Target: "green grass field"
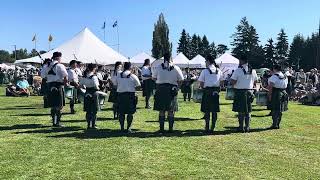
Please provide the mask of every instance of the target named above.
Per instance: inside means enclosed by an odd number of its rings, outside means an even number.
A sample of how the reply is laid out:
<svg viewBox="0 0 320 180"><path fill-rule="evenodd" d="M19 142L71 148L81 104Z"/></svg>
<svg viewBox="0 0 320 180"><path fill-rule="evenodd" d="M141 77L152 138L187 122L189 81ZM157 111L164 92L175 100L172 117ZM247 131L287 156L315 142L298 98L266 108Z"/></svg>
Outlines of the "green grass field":
<svg viewBox="0 0 320 180"><path fill-rule="evenodd" d="M158 131L157 112L143 109L144 104L140 96L138 110L134 117L133 128L136 132L129 135L118 133L119 126L117 121L111 119L112 115L111 106L108 102L102 111L98 113L99 120L97 124L100 129L95 133L87 132L81 103L76 105L77 115L64 114L62 120L65 128L54 129L50 127L49 109L42 109L42 97L14 98L4 96L4 88L0 87L0 179L159 179L320 179L320 108L291 103L288 112L284 113L282 128L278 130L266 130L271 124L271 117L265 117L269 112L255 105L251 124L252 132L248 134L234 133L233 128L237 126L236 114L231 111L231 101L221 100L221 112L218 116L217 129L217 135L206 135L202 133L204 122L201 118L200 105L192 102L183 102L179 98L180 110L176 115L175 133L161 136L154 132ZM63 112L68 113L70 108L66 107Z"/></svg>

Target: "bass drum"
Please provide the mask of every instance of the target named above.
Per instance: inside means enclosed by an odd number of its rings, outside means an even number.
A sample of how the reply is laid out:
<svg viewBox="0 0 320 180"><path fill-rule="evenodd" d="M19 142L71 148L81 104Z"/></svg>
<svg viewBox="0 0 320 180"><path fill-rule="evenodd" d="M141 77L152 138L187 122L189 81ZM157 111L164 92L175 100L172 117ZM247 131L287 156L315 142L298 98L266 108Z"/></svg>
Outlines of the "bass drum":
<svg viewBox="0 0 320 180"><path fill-rule="evenodd" d="M193 101L196 103L201 103L202 101L203 92L201 88L200 90L200 82L196 81L193 86Z"/></svg>

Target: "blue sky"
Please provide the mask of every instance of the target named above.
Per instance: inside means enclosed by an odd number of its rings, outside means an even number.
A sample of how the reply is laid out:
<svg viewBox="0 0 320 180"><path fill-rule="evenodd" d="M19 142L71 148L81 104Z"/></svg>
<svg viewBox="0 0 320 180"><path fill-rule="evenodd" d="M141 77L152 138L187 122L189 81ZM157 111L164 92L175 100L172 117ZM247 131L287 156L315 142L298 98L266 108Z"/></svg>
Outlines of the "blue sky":
<svg viewBox="0 0 320 180"><path fill-rule="evenodd" d="M316 31L319 25L320 13L319 9L320 5L320 0L269 0L267 1L257 0L147 0L30 0L2 0L0 6L0 15L2 23L0 30L0 49L12 50L15 43L18 48L24 48L31 49L35 46L31 40L35 32L38 37L38 49L48 50L48 35L51 34L55 37L51 47L55 47L67 40L71 38L85 27L87 27L101 39L103 39L103 31L101 28L105 20L107 24L106 35L106 43L116 49L117 38L116 29L112 28L113 21L118 20L120 39L120 50L122 54L129 57L143 51L150 53L153 27L160 13L163 12L170 29L170 39L173 44L173 52L175 52L180 34L184 27L190 34L196 33L202 35L206 34L210 42L213 41L217 44L222 43L226 44L230 47L231 36L235 30L235 27L239 22L242 17L246 16L251 24L255 26L260 37L261 44L265 44L267 39L276 37L281 28L284 28L289 37L290 42L295 34L300 33L307 36Z"/></svg>

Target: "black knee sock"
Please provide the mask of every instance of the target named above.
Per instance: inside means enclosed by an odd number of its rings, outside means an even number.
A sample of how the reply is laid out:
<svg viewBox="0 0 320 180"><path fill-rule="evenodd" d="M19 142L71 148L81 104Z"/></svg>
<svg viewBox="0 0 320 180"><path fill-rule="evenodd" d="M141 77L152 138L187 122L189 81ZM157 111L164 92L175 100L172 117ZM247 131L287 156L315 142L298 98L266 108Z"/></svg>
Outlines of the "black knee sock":
<svg viewBox="0 0 320 180"><path fill-rule="evenodd" d="M250 129L250 121L251 117L250 113L249 113L245 115L245 129L248 130Z"/></svg>
<svg viewBox="0 0 320 180"><path fill-rule="evenodd" d="M52 123L54 126L56 123L56 110L53 108L51 108L51 111Z"/></svg>
<svg viewBox="0 0 320 180"><path fill-rule="evenodd" d="M160 131L164 131L164 130L165 116L160 116L159 114L159 121Z"/></svg>
<svg viewBox="0 0 320 180"><path fill-rule="evenodd" d="M211 130L213 131L215 129L216 125L217 118L217 114L218 113L214 112L212 114L212 121Z"/></svg>
<svg viewBox="0 0 320 180"><path fill-rule="evenodd" d="M132 114L128 114L127 117L127 129L128 131L131 127L131 126L133 119L133 115Z"/></svg>
<svg viewBox="0 0 320 180"><path fill-rule="evenodd" d="M241 113L239 113L238 116L239 126L240 130L242 130L244 125L243 122L244 124L244 115Z"/></svg>
<svg viewBox="0 0 320 180"><path fill-rule="evenodd" d="M96 116L96 112L93 112L92 115L92 126L93 128L96 127L96 123L97 117Z"/></svg>
<svg viewBox="0 0 320 180"><path fill-rule="evenodd" d="M184 101L186 101L187 95L188 94L184 93L183 94Z"/></svg>
<svg viewBox="0 0 320 180"><path fill-rule="evenodd" d="M210 117L210 113L205 113L204 117L205 115L205 131L209 131Z"/></svg>
<svg viewBox="0 0 320 180"><path fill-rule="evenodd" d="M145 98L146 103L146 107L149 107L150 106L149 99L150 101L150 97L148 96L147 96Z"/></svg>
<svg viewBox="0 0 320 180"><path fill-rule="evenodd" d="M280 125L282 118L282 112L279 112L279 114L277 124L278 129L280 126Z"/></svg>
<svg viewBox="0 0 320 180"><path fill-rule="evenodd" d="M277 127L278 119L278 112L272 112L272 119L273 123L272 121L272 127Z"/></svg>
<svg viewBox="0 0 320 180"><path fill-rule="evenodd" d="M168 116L169 127L169 131L173 131L174 121L174 117L172 116Z"/></svg>
<svg viewBox="0 0 320 180"><path fill-rule="evenodd" d="M124 126L125 116L124 114L119 114L119 117L120 129L122 132L124 130Z"/></svg>
<svg viewBox="0 0 320 180"><path fill-rule="evenodd" d="M191 101L191 93L188 93L188 100Z"/></svg>

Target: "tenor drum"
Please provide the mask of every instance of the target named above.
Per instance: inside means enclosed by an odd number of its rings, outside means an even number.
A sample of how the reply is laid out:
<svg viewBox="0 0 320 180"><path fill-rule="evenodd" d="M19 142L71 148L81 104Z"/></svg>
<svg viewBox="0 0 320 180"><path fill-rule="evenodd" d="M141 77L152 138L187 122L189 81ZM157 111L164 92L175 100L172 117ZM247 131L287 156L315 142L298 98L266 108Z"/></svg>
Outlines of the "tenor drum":
<svg viewBox="0 0 320 180"><path fill-rule="evenodd" d="M103 92L99 91L97 91L99 103L100 106L104 105L106 96L107 96L107 94Z"/></svg>
<svg viewBox="0 0 320 180"><path fill-rule="evenodd" d="M256 93L256 104L259 106L267 106L268 104L268 96L267 92L260 92L260 91Z"/></svg>
<svg viewBox="0 0 320 180"><path fill-rule="evenodd" d="M226 87L226 92L225 99L228 100L234 100L235 89L233 88L228 87L227 89Z"/></svg>
<svg viewBox="0 0 320 180"><path fill-rule="evenodd" d="M69 99L73 99L74 87L72 86L65 86L64 90L65 88L65 97Z"/></svg>
<svg viewBox="0 0 320 180"><path fill-rule="evenodd" d="M197 103L201 103L202 99L203 93L202 89L197 89L199 88L195 89L194 88L193 97L193 101Z"/></svg>

